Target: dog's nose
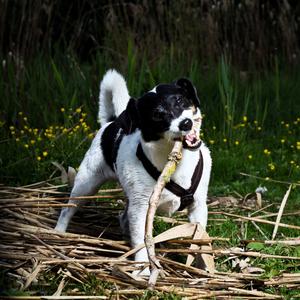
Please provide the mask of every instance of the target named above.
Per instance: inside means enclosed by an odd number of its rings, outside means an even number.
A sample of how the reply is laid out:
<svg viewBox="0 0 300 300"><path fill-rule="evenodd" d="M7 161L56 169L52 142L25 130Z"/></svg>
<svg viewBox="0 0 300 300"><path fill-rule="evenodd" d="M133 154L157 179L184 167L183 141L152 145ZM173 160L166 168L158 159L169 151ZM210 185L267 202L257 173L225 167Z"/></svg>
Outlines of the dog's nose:
<svg viewBox="0 0 300 300"><path fill-rule="evenodd" d="M187 118L183 120L179 123L179 129L182 131L188 131L192 129L193 123L191 119Z"/></svg>

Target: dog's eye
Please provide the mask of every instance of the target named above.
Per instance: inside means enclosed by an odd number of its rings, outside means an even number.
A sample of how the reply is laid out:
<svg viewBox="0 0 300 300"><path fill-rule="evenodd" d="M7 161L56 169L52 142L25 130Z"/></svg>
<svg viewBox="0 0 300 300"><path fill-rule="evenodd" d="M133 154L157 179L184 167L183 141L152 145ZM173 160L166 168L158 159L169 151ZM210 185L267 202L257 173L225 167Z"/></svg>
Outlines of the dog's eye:
<svg viewBox="0 0 300 300"><path fill-rule="evenodd" d="M181 105L183 100L183 99L180 95L179 97L175 97L175 101L176 105Z"/></svg>

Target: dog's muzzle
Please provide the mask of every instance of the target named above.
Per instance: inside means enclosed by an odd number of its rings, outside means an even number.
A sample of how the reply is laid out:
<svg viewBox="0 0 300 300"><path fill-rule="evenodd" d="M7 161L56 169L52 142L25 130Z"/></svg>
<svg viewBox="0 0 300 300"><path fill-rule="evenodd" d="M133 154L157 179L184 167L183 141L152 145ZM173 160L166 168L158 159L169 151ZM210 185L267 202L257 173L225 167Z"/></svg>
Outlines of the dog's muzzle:
<svg viewBox="0 0 300 300"><path fill-rule="evenodd" d="M191 131L187 134L183 136L183 147L187 149L194 150L198 149L200 146L201 145L200 134L201 118L198 118L193 121L189 119L185 119L180 123L179 128L182 130L180 127L182 123L183 128L184 127L189 129L186 129Z"/></svg>

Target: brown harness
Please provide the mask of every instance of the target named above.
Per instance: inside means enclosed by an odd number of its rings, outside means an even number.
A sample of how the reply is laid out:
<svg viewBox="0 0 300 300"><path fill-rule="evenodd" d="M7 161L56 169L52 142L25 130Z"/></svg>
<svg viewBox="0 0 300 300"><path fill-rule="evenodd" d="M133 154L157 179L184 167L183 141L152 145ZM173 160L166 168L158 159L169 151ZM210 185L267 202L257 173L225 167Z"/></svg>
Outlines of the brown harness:
<svg viewBox="0 0 300 300"><path fill-rule="evenodd" d="M167 183L165 187L171 192L180 198L180 206L178 210L182 210L191 205L194 201L194 195L201 179L203 171L203 156L201 150L199 152L200 155L198 163L195 169L191 179L191 186L187 189L185 189L172 180ZM145 169L156 182L161 173L157 169L146 156L143 151L140 143L139 143L136 154L138 158L142 163Z"/></svg>

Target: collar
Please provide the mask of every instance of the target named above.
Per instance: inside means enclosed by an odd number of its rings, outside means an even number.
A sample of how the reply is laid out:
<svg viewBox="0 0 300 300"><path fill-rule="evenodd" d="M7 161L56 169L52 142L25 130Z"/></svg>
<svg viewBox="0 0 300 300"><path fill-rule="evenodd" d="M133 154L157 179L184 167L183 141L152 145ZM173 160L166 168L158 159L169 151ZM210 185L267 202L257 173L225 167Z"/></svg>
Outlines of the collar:
<svg viewBox="0 0 300 300"><path fill-rule="evenodd" d="M199 160L197 165L193 173L191 180L191 186L187 189L185 189L172 180L167 183L165 188L180 198L180 206L178 210L182 210L188 206L190 206L194 201L194 195L201 179L203 171L203 156L201 150L199 150ZM157 181L159 176L160 176L161 172L157 170L157 169L146 156L142 148L141 143L139 143L136 154L138 158L142 163L145 169L154 180Z"/></svg>

